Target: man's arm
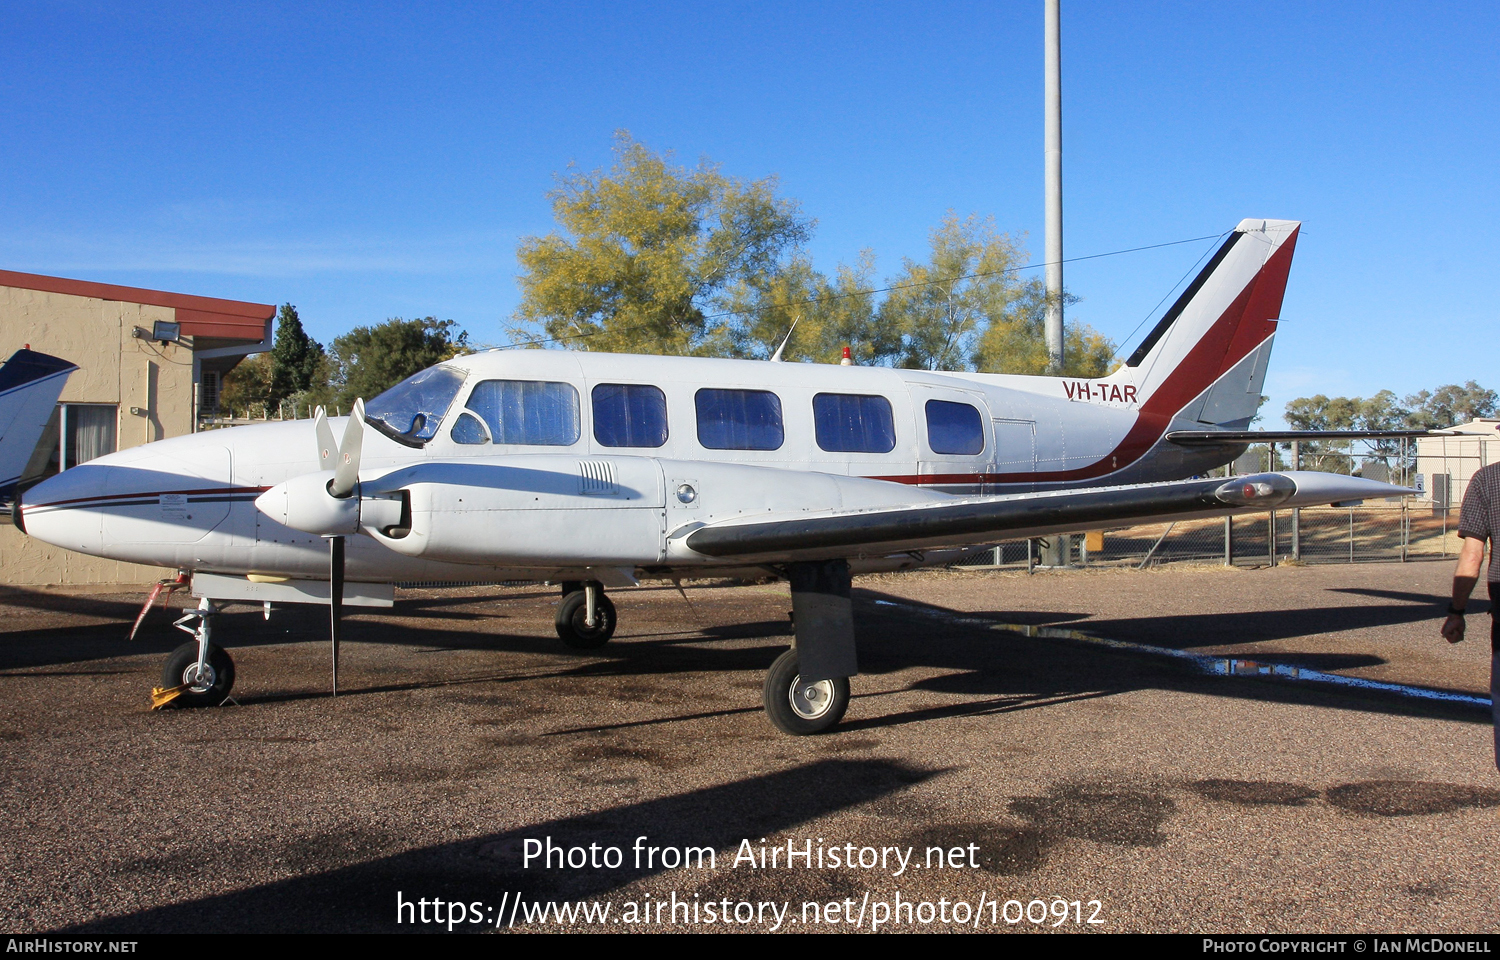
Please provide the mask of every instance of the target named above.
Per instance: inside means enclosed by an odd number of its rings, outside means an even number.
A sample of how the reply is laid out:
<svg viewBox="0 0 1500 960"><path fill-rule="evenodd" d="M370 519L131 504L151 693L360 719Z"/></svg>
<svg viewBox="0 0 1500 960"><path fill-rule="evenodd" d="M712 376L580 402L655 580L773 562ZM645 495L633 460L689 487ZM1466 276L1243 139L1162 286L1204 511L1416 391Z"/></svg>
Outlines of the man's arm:
<svg viewBox="0 0 1500 960"><path fill-rule="evenodd" d="M1465 629L1464 610L1478 578L1485 551L1485 540L1464 536L1453 581L1450 612L1441 630L1442 635L1451 643L1461 642L1464 638Z"/></svg>

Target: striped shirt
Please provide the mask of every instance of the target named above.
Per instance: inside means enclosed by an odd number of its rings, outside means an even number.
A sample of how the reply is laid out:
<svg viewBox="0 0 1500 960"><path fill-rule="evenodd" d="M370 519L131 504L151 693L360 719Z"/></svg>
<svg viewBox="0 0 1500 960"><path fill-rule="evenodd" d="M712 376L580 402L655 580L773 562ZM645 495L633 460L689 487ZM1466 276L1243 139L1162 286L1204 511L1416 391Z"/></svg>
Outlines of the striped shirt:
<svg viewBox="0 0 1500 960"><path fill-rule="evenodd" d="M1461 508L1458 527L1458 536L1484 541L1489 540L1493 546L1496 539L1496 526L1500 524L1500 462L1482 468L1473 475L1469 482ZM1495 564L1493 548L1486 578L1491 583L1500 582L1500 571Z"/></svg>

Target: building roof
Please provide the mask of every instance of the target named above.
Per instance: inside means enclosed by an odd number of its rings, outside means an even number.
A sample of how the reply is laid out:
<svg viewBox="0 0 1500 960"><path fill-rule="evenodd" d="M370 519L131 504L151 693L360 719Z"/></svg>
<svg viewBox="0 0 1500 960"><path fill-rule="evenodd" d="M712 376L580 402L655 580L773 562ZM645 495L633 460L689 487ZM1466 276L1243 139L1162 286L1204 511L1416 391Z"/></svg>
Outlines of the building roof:
<svg viewBox="0 0 1500 960"><path fill-rule="evenodd" d="M6 286L96 299L145 304L173 308L183 335L204 338L260 342L269 339L269 322L276 312L274 305L229 300L103 283L0 270L0 286Z"/></svg>

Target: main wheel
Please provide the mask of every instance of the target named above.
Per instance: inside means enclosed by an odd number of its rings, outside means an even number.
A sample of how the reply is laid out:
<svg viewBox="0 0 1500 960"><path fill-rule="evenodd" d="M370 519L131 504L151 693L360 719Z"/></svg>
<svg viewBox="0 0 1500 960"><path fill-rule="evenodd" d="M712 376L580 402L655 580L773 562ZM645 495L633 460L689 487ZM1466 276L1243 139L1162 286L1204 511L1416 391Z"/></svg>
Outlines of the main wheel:
<svg viewBox="0 0 1500 960"><path fill-rule="evenodd" d="M604 645L612 636L616 627L616 614L614 606L607 596L600 591L597 598L595 623L593 627L587 626L587 594L585 590L579 590L565 595L557 608L555 624L558 635L567 646L577 649L593 649Z"/></svg>
<svg viewBox="0 0 1500 960"><path fill-rule="evenodd" d="M822 732L836 725L846 713L850 697L849 678L837 678L813 682L805 681L799 675L796 649L789 649L778 657L768 672L763 687L764 706L768 718L780 731L794 735L808 735Z"/></svg>
<svg viewBox="0 0 1500 960"><path fill-rule="evenodd" d="M196 640L185 643L172 652L164 664L162 675L162 686L169 687L185 685L189 688L171 702L172 704L190 707L217 706L228 697L235 679L234 664L227 652L218 646L210 644L208 648L208 662L201 674L198 665L198 644Z"/></svg>

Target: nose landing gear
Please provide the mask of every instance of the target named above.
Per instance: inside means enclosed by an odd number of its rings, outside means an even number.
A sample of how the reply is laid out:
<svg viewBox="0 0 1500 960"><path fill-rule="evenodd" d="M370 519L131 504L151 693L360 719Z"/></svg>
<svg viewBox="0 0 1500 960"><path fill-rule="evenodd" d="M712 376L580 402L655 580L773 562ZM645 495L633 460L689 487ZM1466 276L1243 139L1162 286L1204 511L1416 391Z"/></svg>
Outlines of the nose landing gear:
<svg viewBox="0 0 1500 960"><path fill-rule="evenodd" d="M228 699L234 682L234 663L225 650L211 643L212 621L219 611L208 598L203 598L198 608L186 613L173 625L196 638L175 649L163 666L162 685L152 690L153 709L159 709L169 704L190 707L216 706ZM186 625L195 618L198 622L196 627Z"/></svg>
<svg viewBox="0 0 1500 960"><path fill-rule="evenodd" d="M614 605L604 593L603 585L596 581L566 581L562 583L563 597L557 608L555 625L558 636L570 648L582 650L600 648L612 637L617 623Z"/></svg>

